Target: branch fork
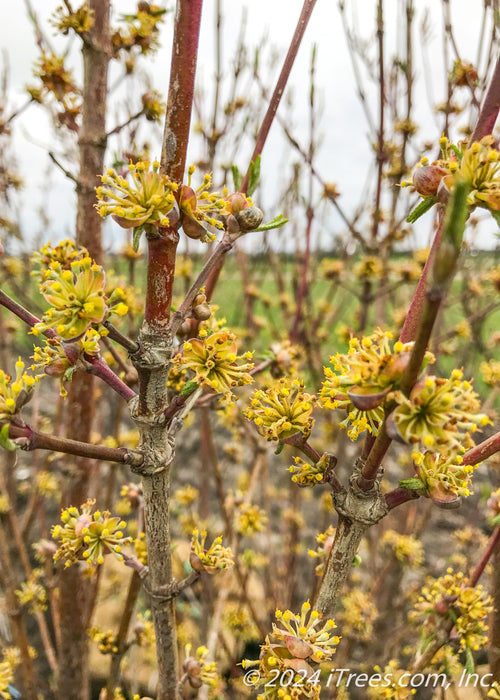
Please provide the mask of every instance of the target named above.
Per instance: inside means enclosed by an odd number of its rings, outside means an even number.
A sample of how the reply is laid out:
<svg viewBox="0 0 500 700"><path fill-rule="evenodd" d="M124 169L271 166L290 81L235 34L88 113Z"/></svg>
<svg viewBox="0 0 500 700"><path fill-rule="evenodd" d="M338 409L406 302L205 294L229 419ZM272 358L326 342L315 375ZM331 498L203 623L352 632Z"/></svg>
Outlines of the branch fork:
<svg viewBox="0 0 500 700"><path fill-rule="evenodd" d="M380 491L380 483L383 472L382 468L378 471L377 477L371 489L367 491L362 490L358 483L364 465L362 459L356 460L354 469L349 481L351 486L347 491L333 492L332 495L334 506L339 515L352 521L357 522L369 527L378 523L388 512L388 507L384 497Z"/></svg>

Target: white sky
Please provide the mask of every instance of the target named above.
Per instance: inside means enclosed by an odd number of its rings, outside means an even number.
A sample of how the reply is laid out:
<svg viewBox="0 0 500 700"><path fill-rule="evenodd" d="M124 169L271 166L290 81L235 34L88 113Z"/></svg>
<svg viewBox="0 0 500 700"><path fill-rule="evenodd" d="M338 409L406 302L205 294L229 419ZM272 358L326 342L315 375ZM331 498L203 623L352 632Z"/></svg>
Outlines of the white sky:
<svg viewBox="0 0 500 700"><path fill-rule="evenodd" d="M343 196L339 201L348 213L359 201L368 163L372 158L367 136L367 125L358 99L337 5L333 0L318 0L290 80L294 95L293 132L307 146L307 97L309 65L312 45L317 43L317 84L319 101L323 108L319 127L323 142L316 163L325 181L338 182ZM71 235L74 217L74 195L72 183L56 170L51 174L50 188L46 188L48 161L46 150L56 148L52 131L41 108L33 105L15 124L15 144L16 154L26 186L20 198L23 225L26 235L39 234L37 210L42 203L50 221L50 230L42 235L55 241L64 236ZM248 10L248 40L251 48L258 43L264 32L283 57L302 6L302 0L223 0L223 63L230 71L230 62L243 8ZM37 49L23 2L0 2L0 44L9 60L11 105L19 107L25 100L22 88L31 81L32 64L37 59ZM441 39L442 30L441 3L436 0L415 0L417 14L414 39L417 50L416 77L416 117L421 126L421 137L437 141L439 128L431 111L422 79L424 70L418 45L418 30L423 12L427 7L431 12L434 42L430 80L436 101L444 94ZM454 29L461 56L474 62L483 2L479 0L450 0ZM208 94L213 83L214 61L214 0L206 0L202 23L198 80ZM162 40L163 48L145 64L153 79L154 87L165 95L168 87L171 29L168 19L164 26ZM262 169L266 174L266 185L279 180L283 170L283 143L280 127L275 123L263 155ZM400 1L385 0L386 52L388 57L395 53ZM376 4L374 0L346 0L346 4L357 8L360 34L366 37L373 29ZM496 226L489 222L482 226L478 246L494 246ZM49 0L31 0L39 17L48 17L59 3ZM330 236L343 230L340 220L332 212L330 229L320 239L327 244ZM125 0L117 0L113 5L117 14L132 10L136 4ZM424 243L429 231L429 221L419 227L418 243ZM75 74L79 75L79 57L74 42ZM239 166L245 169L249 153L242 153ZM274 204L273 197L265 197L264 205ZM196 160L200 154L191 152L189 160ZM278 211L266 212L266 218L272 218ZM376 102L372 102L372 111L376 115ZM111 236L116 236L116 230L106 235Z"/></svg>

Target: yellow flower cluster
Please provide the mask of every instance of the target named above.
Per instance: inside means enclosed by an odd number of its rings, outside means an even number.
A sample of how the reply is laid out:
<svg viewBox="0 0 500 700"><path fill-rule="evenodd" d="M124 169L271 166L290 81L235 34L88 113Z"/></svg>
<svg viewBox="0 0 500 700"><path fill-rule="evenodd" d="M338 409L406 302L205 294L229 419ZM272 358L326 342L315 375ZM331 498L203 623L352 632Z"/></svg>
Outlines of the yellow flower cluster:
<svg viewBox="0 0 500 700"><path fill-rule="evenodd" d="M433 634L439 619L450 617L455 622L455 628L462 649L477 650L484 646L487 642L487 628L485 621L492 609L492 598L486 593L481 585L474 587L469 587L463 573L459 572L454 574L452 569L448 569L445 575L437 579L429 579L427 585L423 587L414 610L410 614L410 619L416 622L424 622L424 643L428 643Z"/></svg>
<svg viewBox="0 0 500 700"><path fill-rule="evenodd" d="M116 637L111 630L104 631L97 627L91 627L88 631L89 636L93 641L97 643L99 651L104 655L116 653L118 652L118 648L116 644Z"/></svg>
<svg viewBox="0 0 500 700"><path fill-rule="evenodd" d="M231 630L237 639L244 642L249 641L258 637L258 630L252 617L247 607L239 602L229 600L224 607L223 620L224 628Z"/></svg>
<svg viewBox="0 0 500 700"><path fill-rule="evenodd" d="M185 648L185 653L186 657L183 665L183 669L187 676L187 680L192 688L199 688L203 685L207 685L213 692L220 681L216 668L215 662L209 662L207 659L209 652L208 648L204 646L198 647L192 656L192 644L187 644ZM214 697L210 691L209 692L209 697Z"/></svg>
<svg viewBox="0 0 500 700"><path fill-rule="evenodd" d="M313 675L313 669L320 664L331 661L341 638L333 634L336 624L332 618L323 623L321 613L313 609L308 600L303 604L299 615L288 610L284 612L277 610L275 614L277 624L273 624L272 631L261 646L260 659L255 661L244 659L241 664L244 669L257 665L260 676L256 687L263 688L263 693L257 697L263 700L276 700L287 696L278 692L283 688L268 682L276 676L276 670L282 673L296 672L304 669L308 675L301 684L299 694L292 695L293 687L286 688L290 698L319 698L320 685L307 682L307 678Z"/></svg>
<svg viewBox="0 0 500 700"><path fill-rule="evenodd" d="M193 569L198 572L205 571L210 574L214 574L221 570L231 567L234 562L233 555L231 549L222 546L222 537L217 537L212 543L209 549L205 549L205 541L208 533L204 530L200 533L196 528L192 535L190 558L190 563Z"/></svg>
<svg viewBox="0 0 500 700"><path fill-rule="evenodd" d="M82 34L89 31L94 24L94 11L89 9L86 1L82 6L75 10L70 10L63 6L59 7L54 14L54 17L51 23L58 31L65 35L71 30L78 34Z"/></svg>
<svg viewBox="0 0 500 700"><path fill-rule="evenodd" d="M164 15L168 10L156 4L143 2L138 4L138 9L136 14L128 14L123 17L126 23L126 27L125 31L118 29L113 33L111 38L113 50L115 56L121 50L129 52L136 46L143 55L151 54L159 47L158 36L160 28L158 25L164 21Z"/></svg>
<svg viewBox="0 0 500 700"><path fill-rule="evenodd" d="M354 265L353 272L355 276L362 280L368 280L381 279L384 273L384 267L380 258L373 256L365 256Z"/></svg>
<svg viewBox="0 0 500 700"><path fill-rule="evenodd" d="M45 313L41 322L34 326L33 333L37 335L49 328L54 328L57 334L65 341L73 341L79 339L91 325L100 323L112 312L123 315L129 310L122 300L124 294L120 288L116 288L108 299L105 295L105 274L103 268L95 263L88 256L71 262L70 269L66 269L58 262L51 263L49 275L41 285L41 293L51 306Z"/></svg>
<svg viewBox="0 0 500 700"><path fill-rule="evenodd" d="M195 169L192 165L188 170L188 184L182 186L179 201L179 205L182 215L182 227L185 234L192 239L199 239L204 242L214 240L215 236L207 227L218 230L226 229L234 233L238 232L243 233L256 229L262 222L263 215L260 209L254 207L252 199L239 192L229 195L227 188L221 193L209 191L212 184L212 178L210 174L206 174L201 185L195 191L191 186L191 177Z"/></svg>
<svg viewBox="0 0 500 700"><path fill-rule="evenodd" d="M478 142L474 142L469 146L465 140L457 146L450 143L444 135L440 140L442 157L428 166L426 157L422 159L415 172L412 181L402 182L402 186L414 186L423 198L442 193L448 193L452 190L457 179L465 180L470 187L466 203L472 208L479 207L486 208L493 212L500 212L500 153L494 148L495 140L492 135L487 135Z"/></svg>
<svg viewBox="0 0 500 700"><path fill-rule="evenodd" d="M40 79L44 90L54 95L57 100L62 100L69 95L77 92L77 88L75 84L70 70L67 70L65 66L65 56L58 56L51 52L47 53L43 52L36 64L34 70L34 75Z"/></svg>
<svg viewBox="0 0 500 700"><path fill-rule="evenodd" d="M259 433L269 440L278 440L289 437L297 433L302 433L304 437L308 437L314 424L312 417L313 408L316 402L316 397L302 391L305 385L299 380L283 377L265 390L257 390L251 400L251 408L243 412L246 418L254 422L258 429Z"/></svg>
<svg viewBox="0 0 500 700"><path fill-rule="evenodd" d="M327 469L329 465L329 460L327 455L323 455L321 459L318 462L311 465L299 457L293 457L295 464L289 467L288 470L292 475L291 480L300 486L313 486L323 481Z"/></svg>
<svg viewBox="0 0 500 700"><path fill-rule="evenodd" d="M381 543L391 545L395 556L402 564L411 568L417 568L424 562L424 551L422 543L416 538L410 535L403 535L393 530L388 530L382 535Z"/></svg>
<svg viewBox="0 0 500 700"><path fill-rule="evenodd" d="M66 398L67 392L63 383L67 372L74 364L70 363L59 338L46 338L43 347L35 346L33 356L32 354L33 363L31 367L32 372L38 370L43 372L40 376L48 375L46 376L57 377L60 379L60 395ZM99 332L92 328L88 328L85 332L83 336L80 340L75 342L75 346L78 347L80 356L87 355L93 357L97 357L100 352L100 348L99 341L104 332Z"/></svg>
<svg viewBox="0 0 500 700"><path fill-rule="evenodd" d="M449 379L430 376L423 378L416 383L408 398L399 392L395 397L400 406L391 414L391 425L396 428L396 436L408 443L420 444L432 451L452 450L456 452L463 452L471 443L470 433L475 432L479 426L487 425L490 421L486 415L479 412L480 406L477 394L473 391L471 382L462 379L462 370L454 369Z"/></svg>
<svg viewBox="0 0 500 700"><path fill-rule="evenodd" d="M462 457L455 453L435 453L428 451L424 453L414 452L412 457L418 477L424 485L421 495L429 497L439 505L450 504L458 500L458 497L468 497L471 493L471 477L477 465L462 465Z"/></svg>
<svg viewBox="0 0 500 700"><path fill-rule="evenodd" d="M249 503L242 503L238 508L235 515L235 529L241 534L247 536L251 536L263 530L268 520L267 516L264 511L257 506Z"/></svg>
<svg viewBox="0 0 500 700"><path fill-rule="evenodd" d="M409 683L411 675L405 670L400 668L398 661L392 659L383 669L378 665L374 667L376 674L381 677L380 680L375 676L371 676L370 687L368 689L368 697L383 700L389 699L394 700L407 700L416 694L416 689L409 687Z"/></svg>
<svg viewBox="0 0 500 700"><path fill-rule="evenodd" d="M227 402L233 398L232 389L237 386L248 384L253 381L249 372L254 366L251 361L252 353L248 352L241 356L237 355L236 337L232 332L222 331L200 339L195 338L184 343L182 354L176 355L173 361L175 369L179 372L185 369L191 369L195 375L194 379L200 386L223 394Z"/></svg>
<svg viewBox="0 0 500 700"><path fill-rule="evenodd" d="M33 387L39 379L24 372L25 365L20 357L16 363L16 376L14 380L8 375L4 371L0 370L0 420L8 420L19 411L24 404L30 399Z"/></svg>
<svg viewBox="0 0 500 700"><path fill-rule="evenodd" d="M17 597L20 605L24 606L28 606L32 613L36 613L47 609L47 597L45 589L39 580L43 574L43 570L39 569L34 569L29 579L21 584L19 589L15 591Z"/></svg>
<svg viewBox="0 0 500 700"><path fill-rule="evenodd" d="M362 641L369 641L373 633L373 625L379 614L376 606L372 599L372 596L359 589L355 588L341 599L342 609L339 614L339 619L342 624L342 629L344 637L350 637Z"/></svg>
<svg viewBox="0 0 500 700"><path fill-rule="evenodd" d="M344 264L342 260L325 258L321 262L319 268L319 274L327 279L332 280L336 280L340 279L344 270Z"/></svg>
<svg viewBox="0 0 500 700"><path fill-rule="evenodd" d="M178 190L178 185L159 172L160 166L159 161L154 161L150 170L150 161L140 161L135 164L131 163L128 167L132 180L132 184L113 169L109 169L101 177L102 186L96 188L98 202L95 206L102 218L112 214L113 219L123 228L138 228L146 224L168 226L170 222L169 213L173 210L175 203L174 193Z"/></svg>
<svg viewBox="0 0 500 700"><path fill-rule="evenodd" d="M0 698L7 700L12 700L12 697L9 686L13 683L16 668L20 662L20 655L18 650L12 647L4 649L2 661L0 663Z"/></svg>
<svg viewBox="0 0 500 700"><path fill-rule="evenodd" d="M88 251L83 247L77 248L75 242L70 239L65 239L53 247L50 241L42 246L39 250L34 252L31 258L31 262L33 267L31 274L38 282L43 282L50 276L52 263L59 263L63 269L69 269L72 262L83 258L88 257Z"/></svg>
<svg viewBox="0 0 500 700"><path fill-rule="evenodd" d="M366 431L375 435L384 416L383 402L388 394L402 377L409 361L412 343L390 342L393 334L377 329L372 335L361 339L350 338L348 353L329 357L334 369L325 368L325 377L320 394L321 403L328 409L340 409L347 411L347 418L339 424L348 431L348 436L353 440ZM427 352L426 361L432 360L432 356Z"/></svg>
<svg viewBox="0 0 500 700"><path fill-rule="evenodd" d="M329 555L333 544L336 530L331 524L324 533L319 533L316 537L316 541L319 545L315 550L311 549L308 550L308 554L313 558L319 560L315 568L315 572L317 576L322 576L324 573L324 566Z"/></svg>
<svg viewBox="0 0 500 700"><path fill-rule="evenodd" d="M66 568L82 558L92 565L103 564L106 552L111 552L120 560L124 559L121 554L123 544L128 543L131 538L124 538L122 530L127 525L117 517L112 517L108 511L98 511L92 512L95 501L89 500L79 508L72 506L62 511L61 518L63 525L54 525L51 532L53 538L60 543L53 560L64 559Z"/></svg>
<svg viewBox="0 0 500 700"><path fill-rule="evenodd" d="M480 366L480 371L484 381L487 385L493 387L500 386L500 361L492 360L482 362Z"/></svg>

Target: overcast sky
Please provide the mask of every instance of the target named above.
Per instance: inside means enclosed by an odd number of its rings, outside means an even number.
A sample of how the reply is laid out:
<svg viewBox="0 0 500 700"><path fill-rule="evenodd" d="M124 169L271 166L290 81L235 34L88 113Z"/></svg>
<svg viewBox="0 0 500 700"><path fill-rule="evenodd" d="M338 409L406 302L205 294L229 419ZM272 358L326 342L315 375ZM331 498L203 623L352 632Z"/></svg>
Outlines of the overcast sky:
<svg viewBox="0 0 500 700"><path fill-rule="evenodd" d="M294 134L306 144L308 71L312 46L317 45L317 84L322 113L319 129L323 139L316 165L324 180L339 183L342 194L341 202L348 212L357 204L371 155L366 122L356 91L337 4L334 0L318 0L290 80L295 100L293 119ZM41 108L33 105L15 124L15 148L21 172L27 184L21 199L23 227L26 233L38 231L36 213L42 201L51 222L49 234L53 241L72 233L74 216L74 194L72 184L59 172L53 172L49 193L45 187L48 161L46 151L54 146L53 133ZM229 69L243 8L248 12L248 42L255 47L264 32L283 57L302 6L302 0L223 0L223 65ZM37 49L24 3L19 1L15 3L0 2L0 43L9 61L11 106L16 107L25 101L24 86L32 80L32 66L37 57ZM475 63L482 5L479 0L450 0L454 30L461 55ZM441 41L442 28L441 3L436 0L415 1L417 15L414 40L418 44L418 30L425 8L431 11L433 41L431 52L432 75L428 76L435 99L442 99L444 88ZM209 93L214 71L214 0L206 0L202 22L198 82ZM436 140L440 135L424 86L421 53L417 48L416 77L416 118L421 125L421 137ZM171 34L170 23L168 19L162 31L162 49L145 64L153 77L154 86L163 93L167 92ZM283 142L279 126L275 124L263 155L263 171L279 179ZM387 57L395 53L401 3L396 0L385 0ZM357 9L360 35L368 36L373 28L376 3L372 0L346 0L346 4ZM47 18L59 3L49 0L33 0L33 6L40 17ZM490 247L494 242L495 224L489 223L482 227L479 245ZM125 0L118 0L113 4L117 13L132 11L136 4ZM430 230L427 223L419 228L419 242L424 244ZM341 233L341 223L333 218L332 227ZM80 71L75 41L75 74ZM248 154L242 154L241 168L245 167ZM191 161L200 154L190 153ZM116 236L116 231L107 232L108 236ZM63 45L54 39L55 46Z"/></svg>

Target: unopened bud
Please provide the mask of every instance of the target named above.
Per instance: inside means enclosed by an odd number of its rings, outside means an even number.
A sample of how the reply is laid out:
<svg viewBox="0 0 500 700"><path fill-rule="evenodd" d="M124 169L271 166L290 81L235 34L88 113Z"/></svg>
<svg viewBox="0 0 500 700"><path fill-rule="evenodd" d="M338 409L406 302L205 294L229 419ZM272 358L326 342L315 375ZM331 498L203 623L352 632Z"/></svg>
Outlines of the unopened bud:
<svg viewBox="0 0 500 700"><path fill-rule="evenodd" d="M198 305L193 308L193 315L197 320L201 321L208 320L211 316L211 310L208 304L204 303Z"/></svg>
<svg viewBox="0 0 500 700"><path fill-rule="evenodd" d="M238 222L241 231L246 232L254 230L259 227L263 219L263 212L257 207L249 207L236 213L235 217Z"/></svg>
<svg viewBox="0 0 500 700"><path fill-rule="evenodd" d="M413 184L416 190L423 196L428 196L436 194L442 178L448 175L448 171L438 166L430 165L417 168L413 177Z"/></svg>
<svg viewBox="0 0 500 700"><path fill-rule="evenodd" d="M229 199L231 203L231 214L235 215L237 213L249 207L249 205L244 195L239 192L237 192L231 195L230 195Z"/></svg>

